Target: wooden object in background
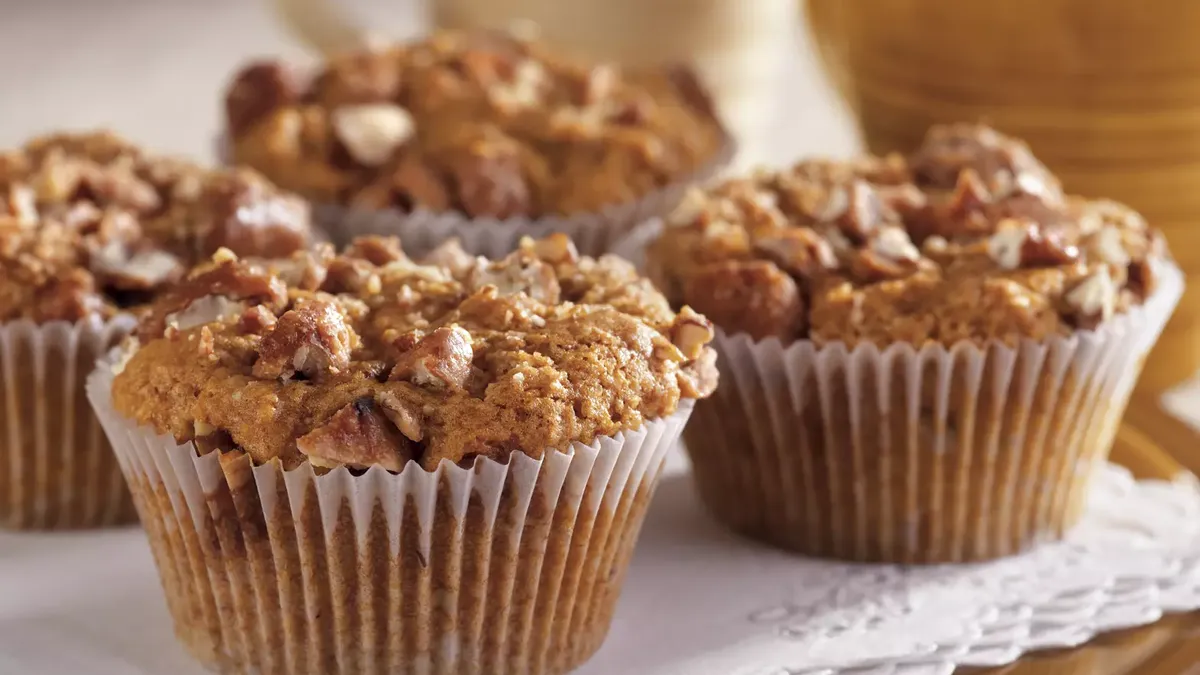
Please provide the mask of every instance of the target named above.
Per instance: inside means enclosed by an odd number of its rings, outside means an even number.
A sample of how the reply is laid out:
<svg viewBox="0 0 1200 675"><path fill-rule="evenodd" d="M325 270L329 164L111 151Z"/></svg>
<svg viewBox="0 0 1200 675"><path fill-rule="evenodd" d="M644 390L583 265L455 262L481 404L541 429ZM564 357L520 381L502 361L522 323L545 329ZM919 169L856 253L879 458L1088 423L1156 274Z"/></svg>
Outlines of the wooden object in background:
<svg viewBox="0 0 1200 675"><path fill-rule="evenodd" d="M1158 0L1151 6L1127 0L1006 0L1000 3L951 0L807 0L809 23L829 74L856 115L867 146L877 152L915 148L931 123L984 120L1006 132L1024 138L1074 193L1126 201L1167 233L1172 248L1193 284L1147 365L1142 386L1158 390L1183 380L1200 367L1200 168L1200 40L1196 40L1200 3L1189 0Z"/></svg>

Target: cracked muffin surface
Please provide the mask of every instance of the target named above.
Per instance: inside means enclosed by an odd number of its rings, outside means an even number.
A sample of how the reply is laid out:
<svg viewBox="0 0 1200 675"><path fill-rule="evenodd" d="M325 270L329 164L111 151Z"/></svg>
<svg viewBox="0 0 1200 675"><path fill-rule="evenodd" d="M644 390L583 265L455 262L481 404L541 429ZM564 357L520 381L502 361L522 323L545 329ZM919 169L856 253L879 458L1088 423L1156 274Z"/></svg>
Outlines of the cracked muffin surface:
<svg viewBox="0 0 1200 675"><path fill-rule="evenodd" d="M1057 178L1020 142L984 126L960 124L932 128L922 146L911 156L868 157L847 161L806 160L778 172L762 172L689 193L646 252L651 275L675 305L690 304L730 333L745 332L755 339L812 340L817 343L953 343L1039 339L1093 328L1143 302L1155 290L1155 264L1169 258L1161 235L1131 209L1110 201L1065 195Z"/></svg>
<svg viewBox="0 0 1200 675"><path fill-rule="evenodd" d="M705 91L687 69L625 70L612 65L577 61L537 43L500 33L443 31L417 42L336 56L309 78L277 61L252 62L237 73L225 96L226 128L234 160L258 168L279 184L318 201L371 209L396 208L462 213L470 217L544 216L596 212L610 205L632 202L690 174L715 159L727 140Z"/></svg>
<svg viewBox="0 0 1200 675"><path fill-rule="evenodd" d="M30 319L39 322L111 317L123 309L140 306L184 275L187 268L223 247L249 256L285 257L312 244L308 206L299 198L279 190L253 171L241 169L207 169L180 159L153 155L114 134L100 131L56 134L36 138L23 147L0 154L0 321Z"/></svg>
<svg viewBox="0 0 1200 675"><path fill-rule="evenodd" d="M641 427L643 422L675 413L681 400L707 397L717 385L712 324L688 307L674 313L663 296L619 257L581 258L564 235L523 240L519 249L500 261L469 257L453 239L418 262L407 257L395 238L359 238L338 255L326 244L283 261L254 262L222 250L158 300L139 326L137 341L113 383L114 404L121 414L181 440L194 440L200 452L242 450L258 464L277 460L289 468L307 461L318 468L379 466L397 472L411 459L432 470L444 459L465 466L481 455L504 462L515 451L539 458L545 450Z"/></svg>

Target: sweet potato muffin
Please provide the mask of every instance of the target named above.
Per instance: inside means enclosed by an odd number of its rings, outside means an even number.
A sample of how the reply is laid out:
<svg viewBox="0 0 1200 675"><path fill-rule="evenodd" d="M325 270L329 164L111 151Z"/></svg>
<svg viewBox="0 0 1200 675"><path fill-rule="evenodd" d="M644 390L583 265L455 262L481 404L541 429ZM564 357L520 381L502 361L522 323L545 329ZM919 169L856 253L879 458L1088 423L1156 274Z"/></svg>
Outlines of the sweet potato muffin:
<svg viewBox="0 0 1200 675"><path fill-rule="evenodd" d="M0 398L0 525L25 528L65 528L103 525L131 519L134 513L118 469L84 399L84 379L96 358L120 339L133 325L132 313L182 276L188 266L223 246L251 256L284 257L311 244L307 203L280 192L255 173L243 170L207 170L183 161L152 156L113 134L97 132L40 137L18 150L0 154L0 335L0 376L7 385Z"/></svg>
<svg viewBox="0 0 1200 675"><path fill-rule="evenodd" d="M388 210L392 218L366 221L373 231L401 234L410 250L418 242L425 250L452 234L463 237L465 248L474 251L485 245L473 225L500 227L505 219L519 219L525 227L505 240L510 251L521 234L544 234L569 224L571 216L596 215L614 207L647 203L605 220L587 219L570 233L588 250L620 234L628 226L672 207L684 184L718 160L728 140L703 89L685 68L630 72L612 65L580 62L538 44L499 33L442 32L416 42L336 57L308 78L274 60L247 65L235 77L224 102L232 158L259 169L281 185L321 203L348 206L361 213ZM458 230L430 232L432 214L454 214ZM340 229L346 234L363 232L350 222ZM426 217L407 217L417 210Z"/></svg>
<svg viewBox="0 0 1200 675"><path fill-rule="evenodd" d="M864 560L957 561L997 557L1063 534L1078 517L1091 471L1106 458L1117 423L1144 356L1176 303L1180 280L1158 232L1122 204L1065 195L1058 181L1023 144L984 126L935 127L913 157L869 157L847 162L808 160L782 171L760 173L689 194L648 251L648 266L673 303L687 303L719 325L723 385L718 397L700 405L686 437L703 495L714 513L739 530L802 552Z"/></svg>
<svg viewBox="0 0 1200 675"><path fill-rule="evenodd" d="M435 670L460 673L565 673L593 653L606 633L623 574L666 450L677 437L695 401L717 386L712 324L686 307L678 312L624 260L580 257L565 235L522 242L518 250L498 261L470 257L452 240L419 262L409 258L394 238L360 237L338 256L328 247L265 267L223 250L156 303L140 324L130 356L92 378L90 394L115 443L156 553L179 634L197 659L226 672L330 673L396 672L425 661ZM241 642L220 631L228 624L273 637L266 644ZM244 588L263 596L254 606L209 603ZM299 578L287 570L298 561L321 558L322 573Z"/></svg>

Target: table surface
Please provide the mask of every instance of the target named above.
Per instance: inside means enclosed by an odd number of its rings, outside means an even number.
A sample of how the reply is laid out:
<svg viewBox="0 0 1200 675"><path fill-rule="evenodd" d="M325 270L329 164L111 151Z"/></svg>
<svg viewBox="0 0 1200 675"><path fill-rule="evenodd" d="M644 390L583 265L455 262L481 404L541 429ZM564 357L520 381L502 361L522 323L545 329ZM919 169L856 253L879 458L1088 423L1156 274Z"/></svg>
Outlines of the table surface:
<svg viewBox="0 0 1200 675"><path fill-rule="evenodd" d="M240 0L92 0L86 3L69 0L0 0L0 47L9 66L0 70L0 90L7 92L0 110L0 147L10 147L34 133L61 128L112 127L149 146L167 151L208 158L218 125L218 92L236 64L257 54L278 54L303 59L303 50L274 22L264 1ZM1106 636L1082 648L1065 652L1034 655L1008 668L971 672L1016 675L1153 673L1167 675L1200 673L1200 616L1171 617L1153 626ZM853 128L820 76L799 29L780 111L773 156L760 158L765 163L779 163L800 153L845 156L858 148ZM1167 477L1185 468L1200 474L1200 436L1190 427L1163 411L1148 397L1135 400L1113 455L1143 477ZM360 0L351 4L380 32L401 36L420 31L422 13L417 5L399 0ZM1200 412L1200 387L1172 396L1171 408Z"/></svg>

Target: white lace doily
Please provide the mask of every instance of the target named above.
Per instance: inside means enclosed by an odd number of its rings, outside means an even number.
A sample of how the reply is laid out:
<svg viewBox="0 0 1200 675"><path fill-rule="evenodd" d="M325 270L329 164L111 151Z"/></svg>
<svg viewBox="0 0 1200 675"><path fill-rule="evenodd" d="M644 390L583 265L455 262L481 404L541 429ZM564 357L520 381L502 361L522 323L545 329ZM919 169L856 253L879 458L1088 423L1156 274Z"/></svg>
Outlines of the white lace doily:
<svg viewBox="0 0 1200 675"><path fill-rule="evenodd" d="M704 560L716 550L677 551L675 577L659 576L659 598L679 598L675 616L699 652L651 670L652 675L790 675L881 674L930 675L952 672L956 666L996 666L1011 663L1027 652L1047 648L1078 646L1101 632L1153 623L1165 613L1200 609L1200 490L1191 476L1172 482L1135 481L1127 471L1111 465L1100 472L1083 524L1064 543L1047 545L1023 556L983 565L916 568L841 564L799 559L760 549L737 560L727 556ZM660 523L652 523L641 541L663 536Z"/></svg>
<svg viewBox="0 0 1200 675"><path fill-rule="evenodd" d="M576 675L946 675L958 665L1003 665L1035 649L1077 646L1101 632L1154 622L1165 612L1200 609L1200 490L1194 480L1138 483L1120 468L1101 471L1086 519L1066 543L1049 545L1025 556L980 566L924 568L846 565L801 559L730 534L700 510L683 458L673 455L650 510L607 642ZM205 672L186 655L175 640L143 534L134 529L55 535L0 534L0 672L39 675L85 672L95 675L201 675Z"/></svg>

